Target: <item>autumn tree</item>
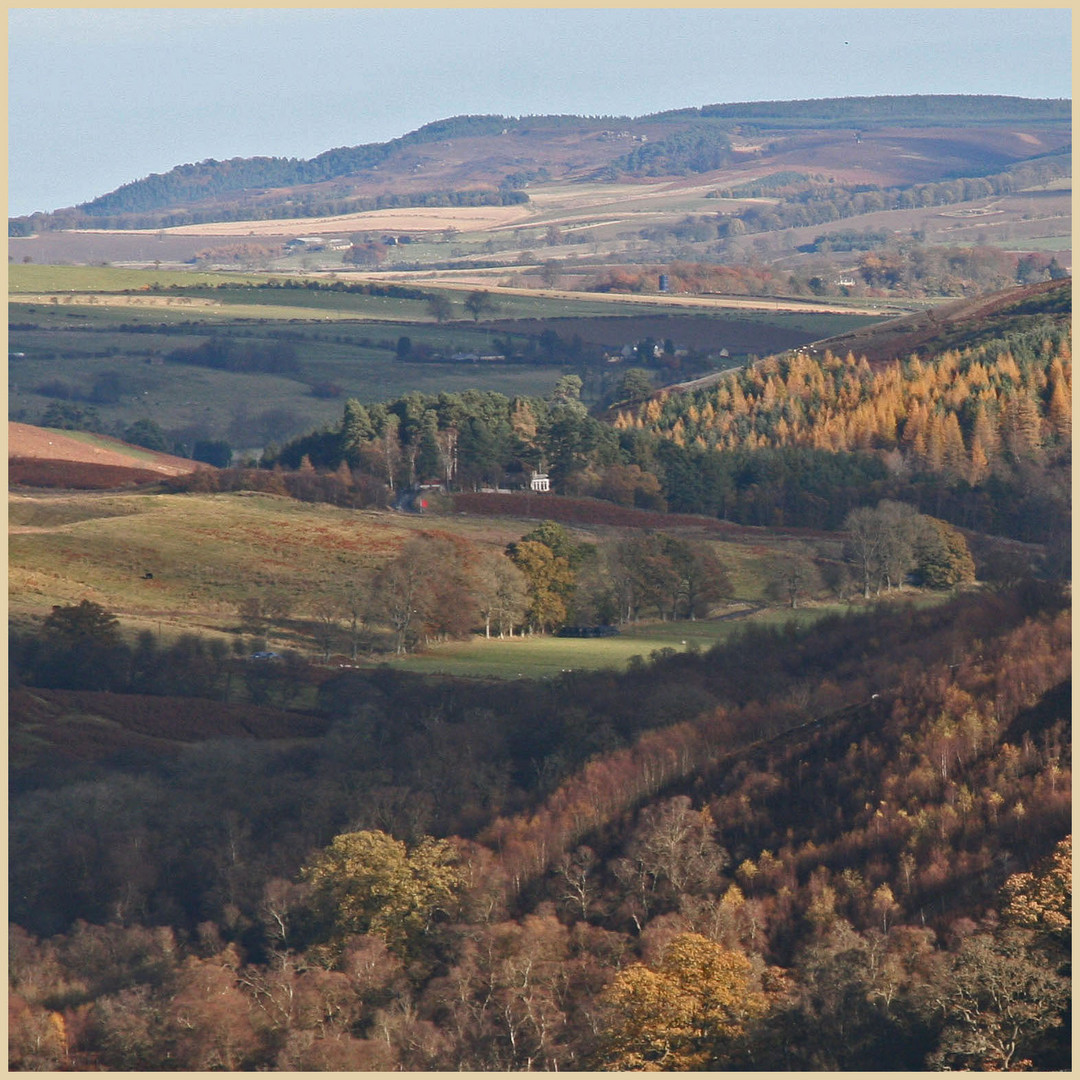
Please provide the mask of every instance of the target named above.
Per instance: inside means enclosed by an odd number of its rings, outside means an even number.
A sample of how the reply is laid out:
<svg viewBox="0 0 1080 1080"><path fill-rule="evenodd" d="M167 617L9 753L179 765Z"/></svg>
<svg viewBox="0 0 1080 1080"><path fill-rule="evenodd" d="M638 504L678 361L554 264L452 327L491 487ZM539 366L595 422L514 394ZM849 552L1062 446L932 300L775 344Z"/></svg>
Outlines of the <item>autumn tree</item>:
<svg viewBox="0 0 1080 1080"><path fill-rule="evenodd" d="M848 558L856 567L862 582L864 598L869 598L872 590L878 590L883 586L890 588L901 585L915 565L915 544L919 531L919 516L911 506L883 499L876 507L860 507L850 512L843 523L847 534L845 549Z"/></svg>
<svg viewBox="0 0 1080 1080"><path fill-rule="evenodd" d="M783 599L790 608L795 609L801 600L813 595L822 588L822 577L811 552L800 546L795 546L785 552L775 571L775 575L769 586L768 591L770 596Z"/></svg>
<svg viewBox="0 0 1080 1080"><path fill-rule="evenodd" d="M399 556L383 567L374 577L370 601L373 619L385 622L393 631L395 652L403 653L414 646L419 638L423 611L430 600L430 588L436 568L431 561L428 545L419 537L408 543Z"/></svg>
<svg viewBox="0 0 1080 1080"><path fill-rule="evenodd" d="M679 579L679 593L681 601L681 613L692 620L706 616L712 606L733 596L734 588L725 564L709 544L677 540L668 549Z"/></svg>
<svg viewBox="0 0 1080 1080"><path fill-rule="evenodd" d="M231 945L220 955L204 960L193 956L188 957L178 976L179 988L169 1005L166 1020L167 1030L179 1067L192 1071L234 1071L251 1068L261 1048L259 1037L253 1019L253 1005L237 984L238 951Z"/></svg>
<svg viewBox="0 0 1080 1080"><path fill-rule="evenodd" d="M683 893L699 894L713 889L730 858L715 838L716 827L708 808L694 811L689 797L680 796L646 808L626 850L626 855L614 864L614 872L630 892L631 914L640 929L651 911L661 902L672 907Z"/></svg>
<svg viewBox="0 0 1080 1080"><path fill-rule="evenodd" d="M557 554L546 544L538 540L523 540L513 545L509 553L512 561L525 577L528 600L526 619L529 627L541 632L554 629L566 622L568 602L575 586L575 575L566 556Z"/></svg>
<svg viewBox="0 0 1080 1080"><path fill-rule="evenodd" d="M334 948L351 935L369 933L382 937L395 955L412 955L430 933L437 917L452 914L464 885L455 849L446 841L425 836L409 850L404 843L377 829L338 835L302 872L302 877L314 890L312 904L323 920L326 938Z"/></svg>
<svg viewBox="0 0 1080 1080"><path fill-rule="evenodd" d="M453 543L428 536L417 536L408 542L403 549L374 576L370 593L371 619L389 626L392 631L395 652L402 653L414 648L425 638L458 638L466 636L480 621L468 570L458 549Z"/></svg>
<svg viewBox="0 0 1080 1080"><path fill-rule="evenodd" d="M604 1011L597 1065L601 1070L634 1071L680 1071L724 1068L737 1061L750 1022L767 1012L768 1002L748 957L697 934L681 934L672 940L656 965L634 964L620 971L602 995Z"/></svg>
<svg viewBox="0 0 1080 1080"><path fill-rule="evenodd" d="M872 590L879 581L879 569L882 556L882 536L878 517L870 507L861 507L850 512L844 522L844 527L848 535L845 546L847 557L856 565L862 585L864 598L869 599Z"/></svg>
<svg viewBox="0 0 1080 1080"><path fill-rule="evenodd" d="M915 545L920 532L920 515L909 505L889 500L882 500L875 509L880 534L879 551L879 571L888 590L902 585L915 564Z"/></svg>
<svg viewBox="0 0 1080 1080"><path fill-rule="evenodd" d="M1061 944L1067 944L1071 937L1071 835L1057 844L1051 855L1032 870L1010 876L1003 888L1003 916L1010 924L1035 931Z"/></svg>
<svg viewBox="0 0 1080 1080"><path fill-rule="evenodd" d="M503 553L485 553L474 568L475 596L478 609L484 624L485 637L490 638L493 625L500 639L513 631L514 626L520 624L527 610L527 581L521 570Z"/></svg>
<svg viewBox="0 0 1080 1080"><path fill-rule="evenodd" d="M921 516L918 535L914 547L918 577L921 584L937 589L953 588L959 585L970 584L975 581L975 565L963 534L953 526L936 518Z"/></svg>
<svg viewBox="0 0 1080 1080"><path fill-rule="evenodd" d="M932 955L932 931L903 928L886 934L875 930L861 935L832 908L838 897L830 885L823 884L809 914L815 926L814 938L800 949L788 974L791 980L789 992L765 1021L756 1049L760 1067L808 1071L864 1071L884 1067L916 1069L923 1067L927 1034L923 1013L911 996L928 978L926 966Z"/></svg>

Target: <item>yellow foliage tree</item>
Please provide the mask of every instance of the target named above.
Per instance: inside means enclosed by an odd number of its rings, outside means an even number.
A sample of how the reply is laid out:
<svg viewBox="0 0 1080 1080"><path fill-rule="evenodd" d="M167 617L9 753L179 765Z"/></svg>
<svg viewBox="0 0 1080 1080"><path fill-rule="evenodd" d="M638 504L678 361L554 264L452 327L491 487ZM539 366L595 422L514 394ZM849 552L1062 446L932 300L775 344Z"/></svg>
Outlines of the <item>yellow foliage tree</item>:
<svg viewBox="0 0 1080 1080"><path fill-rule="evenodd" d="M1067 940L1071 933L1071 835L1059 843L1050 857L1033 872L1012 875L1006 882L1003 891L1004 906L1002 914L1008 922L1029 929L1035 930L1063 941Z"/></svg>
<svg viewBox="0 0 1080 1080"><path fill-rule="evenodd" d="M765 1014L769 1003L747 957L698 934L682 934L672 940L654 967L636 963L620 972L601 996L605 1012L599 1068L610 1071L678 1071L711 1069L731 1060L744 1039L748 1022Z"/></svg>
<svg viewBox="0 0 1080 1080"><path fill-rule="evenodd" d="M337 835L303 872L303 877L315 888L316 902L328 922L331 944L342 942L348 935L370 933L382 937L392 951L405 956L428 933L437 912L451 910L465 883L454 848L447 841L424 837L410 852L404 843L377 829Z"/></svg>

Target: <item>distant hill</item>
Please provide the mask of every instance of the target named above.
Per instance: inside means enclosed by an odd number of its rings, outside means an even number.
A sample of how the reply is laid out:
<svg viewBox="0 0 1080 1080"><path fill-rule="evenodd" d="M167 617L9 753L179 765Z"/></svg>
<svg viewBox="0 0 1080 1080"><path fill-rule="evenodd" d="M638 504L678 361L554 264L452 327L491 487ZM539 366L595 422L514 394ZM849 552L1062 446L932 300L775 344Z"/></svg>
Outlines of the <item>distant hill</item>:
<svg viewBox="0 0 1080 1080"><path fill-rule="evenodd" d="M983 176L1014 164L1062 151L1070 143L1071 103L1065 100L1032 100L1012 97L913 95L707 105L634 118L616 117L472 115L441 119L388 142L335 148L309 159L261 157L193 162L131 182L76 207L9 221L13 236L57 228L100 227L160 227L213 221L300 217L347 213L393 206L527 202L526 186L537 179L585 181L706 174L724 167L752 166L755 174L774 171L795 152L819 169L839 169L851 163L853 147L859 146L859 160L883 185L924 182L959 176Z"/></svg>

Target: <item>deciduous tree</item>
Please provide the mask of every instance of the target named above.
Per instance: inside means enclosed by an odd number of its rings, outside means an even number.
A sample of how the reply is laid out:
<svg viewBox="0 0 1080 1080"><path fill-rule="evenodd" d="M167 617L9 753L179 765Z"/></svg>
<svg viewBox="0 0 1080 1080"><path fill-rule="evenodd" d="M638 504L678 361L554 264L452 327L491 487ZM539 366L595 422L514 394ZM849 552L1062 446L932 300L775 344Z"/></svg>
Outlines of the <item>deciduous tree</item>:
<svg viewBox="0 0 1080 1080"><path fill-rule="evenodd" d="M674 1071L722 1068L736 1059L750 1021L765 1014L768 1004L748 959L742 954L696 934L682 934L672 940L655 967L635 963L618 974L602 995L605 1009L598 1065L603 1070Z"/></svg>
<svg viewBox="0 0 1080 1080"><path fill-rule="evenodd" d="M370 933L382 937L395 955L411 955L429 932L437 915L452 913L464 885L455 850L448 842L424 836L412 849L382 831L370 830L338 835L303 871L303 878L314 888L314 905L324 919L330 945L340 945L348 935Z"/></svg>

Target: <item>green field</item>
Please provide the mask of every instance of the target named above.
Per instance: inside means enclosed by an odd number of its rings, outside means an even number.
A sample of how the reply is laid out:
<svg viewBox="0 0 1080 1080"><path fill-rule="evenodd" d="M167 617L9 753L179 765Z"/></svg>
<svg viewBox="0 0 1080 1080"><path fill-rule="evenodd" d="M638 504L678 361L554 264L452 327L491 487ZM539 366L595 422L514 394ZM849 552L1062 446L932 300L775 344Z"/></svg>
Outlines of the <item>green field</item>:
<svg viewBox="0 0 1080 1080"><path fill-rule="evenodd" d="M1070 234L1050 237L1040 237L1022 241L1007 241L1000 244L1003 250L1020 252L1035 251L1043 251L1051 253L1071 250L1073 245L1073 238Z"/></svg>
<svg viewBox="0 0 1080 1080"><path fill-rule="evenodd" d="M9 363L9 419L40 424L50 406L66 402L93 418L82 423L119 435L136 420L151 419L165 432L169 445L189 448L198 439L223 439L244 456L338 421L346 397L370 403L395 399L412 390L428 394L479 389L515 396L548 396L567 366L536 363L425 363L397 360L396 345L400 336L447 356L457 352L499 353L496 336L512 332L517 319L534 336L550 319L563 341L572 339L575 319L589 320L594 336L598 326L606 347L618 348L647 330L617 330L621 317L665 316L676 340L681 319L717 318L717 340L721 340L725 318L755 327L747 336L767 342L781 329L816 340L873 321L863 317L824 313L680 308L658 296L644 304L630 299L579 298L541 292L499 294L488 329L467 317L463 300L474 286L433 285L453 304L451 321L436 324L423 300L297 286L258 288L272 276L19 264L10 266ZM195 347L211 336L225 335L245 347L266 351L284 345L293 350L297 370L289 374L242 374L162 360L177 349ZM581 370L589 393L599 396L619 374L598 362ZM422 278L415 283L424 290L433 284Z"/></svg>
<svg viewBox="0 0 1080 1080"><path fill-rule="evenodd" d="M748 624L766 625L809 624L825 615L848 610L847 605L821 605L797 610L775 609L755 612L741 609L726 617L692 621L664 622L644 622L623 627L619 636L599 639L581 639L552 636L535 636L501 640L475 637L469 641L436 646L424 653L390 661L394 666L421 673L471 677L526 678L552 677L568 671L588 669L625 669L635 656L647 661L655 651L707 649L726 640Z"/></svg>
<svg viewBox="0 0 1080 1080"><path fill-rule="evenodd" d="M81 292L111 292L141 289L157 284L165 288L176 286L184 288L208 285L248 283L257 284L268 279L271 274L243 274L149 269L145 270L114 267L13 264L8 267L8 289L10 294L62 291Z"/></svg>

